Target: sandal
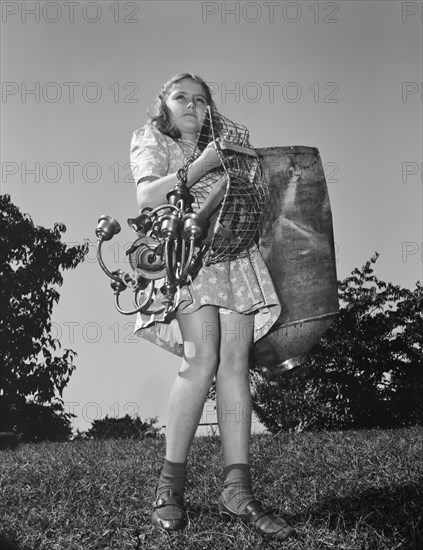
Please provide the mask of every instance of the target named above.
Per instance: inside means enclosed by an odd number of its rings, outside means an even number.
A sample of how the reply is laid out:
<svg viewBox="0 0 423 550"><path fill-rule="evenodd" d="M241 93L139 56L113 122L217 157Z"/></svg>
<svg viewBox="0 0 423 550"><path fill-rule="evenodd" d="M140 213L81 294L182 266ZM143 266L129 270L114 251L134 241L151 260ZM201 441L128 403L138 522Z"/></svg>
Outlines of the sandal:
<svg viewBox="0 0 423 550"><path fill-rule="evenodd" d="M166 490L159 494L153 503L154 510L151 516L151 521L153 525L167 531L172 531L179 530L185 527L186 523L186 515L182 498L178 492L173 490ZM171 509L166 510L166 508L170 506L177 509L176 511Z"/></svg>
<svg viewBox="0 0 423 550"><path fill-rule="evenodd" d="M275 515L269 507L264 507L260 501L254 500L247 504L243 513L239 514L229 509L224 502L221 496L218 503L218 508L221 515L224 515L239 519L246 524L252 526L264 535L273 539L284 540L296 536L296 532L294 528L287 523L283 518Z"/></svg>

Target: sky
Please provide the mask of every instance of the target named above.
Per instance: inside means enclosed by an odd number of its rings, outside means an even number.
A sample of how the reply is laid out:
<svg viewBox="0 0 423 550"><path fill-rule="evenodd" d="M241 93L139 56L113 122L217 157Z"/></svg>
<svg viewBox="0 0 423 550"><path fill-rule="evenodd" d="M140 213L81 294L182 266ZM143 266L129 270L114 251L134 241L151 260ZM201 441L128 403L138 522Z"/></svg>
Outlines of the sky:
<svg viewBox="0 0 423 550"><path fill-rule="evenodd" d="M112 289L95 259L95 228L100 215L109 214L121 222L122 232L103 247L105 263L112 269L131 269L125 261L125 248L136 239L125 221L137 213L135 190L129 167L129 145L133 131L145 124L158 91L170 77L183 71L198 74L211 85L218 108L225 116L248 127L253 147L302 145L318 147L324 165L332 209L338 280L347 277L355 267L361 267L376 251L380 253L374 272L380 279L413 289L422 276L423 259L422 230L422 2L390 1L203 2L199 1L81 1L75 2L3 1L1 32L2 101L1 106L1 192L10 194L13 202L38 225L52 228L55 222L63 222L68 229L62 239L71 245L89 240L89 256L76 270L65 272L60 300L53 313L53 335L60 339L62 348L77 351L76 369L63 395L66 410L77 415L73 427L85 430L98 418L139 414L142 419L158 416L158 425L167 425L167 396L181 359L131 334L135 319L116 312ZM214 422L213 406L207 403L201 422ZM131 307L129 291L121 297L124 306ZM256 420L252 429L261 429Z"/></svg>

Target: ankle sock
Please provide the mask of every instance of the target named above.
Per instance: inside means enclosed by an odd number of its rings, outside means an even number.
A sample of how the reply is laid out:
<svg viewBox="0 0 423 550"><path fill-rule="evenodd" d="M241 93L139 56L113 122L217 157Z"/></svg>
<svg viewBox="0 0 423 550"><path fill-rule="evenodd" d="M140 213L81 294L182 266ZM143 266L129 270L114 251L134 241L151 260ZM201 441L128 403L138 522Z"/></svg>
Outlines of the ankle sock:
<svg viewBox="0 0 423 550"><path fill-rule="evenodd" d="M163 467L158 483L157 493L159 494L160 492L171 489L177 491L181 497L183 496L186 477L186 462L182 463L176 463L165 459L164 462Z"/></svg>
<svg viewBox="0 0 423 550"><path fill-rule="evenodd" d="M252 492L250 469L249 464L239 463L235 463L224 468L224 480L222 496L225 503L231 511L242 514L244 512L246 505L254 499Z"/></svg>
<svg viewBox="0 0 423 550"><path fill-rule="evenodd" d="M164 461L163 468L158 483L156 493L157 497L161 493L167 490L172 490L177 491L179 495L183 498L186 475L186 463L175 463L165 459ZM169 521L182 519L184 517L184 513L179 506L172 505L168 505L161 508L159 508L157 512L162 520L167 520Z"/></svg>

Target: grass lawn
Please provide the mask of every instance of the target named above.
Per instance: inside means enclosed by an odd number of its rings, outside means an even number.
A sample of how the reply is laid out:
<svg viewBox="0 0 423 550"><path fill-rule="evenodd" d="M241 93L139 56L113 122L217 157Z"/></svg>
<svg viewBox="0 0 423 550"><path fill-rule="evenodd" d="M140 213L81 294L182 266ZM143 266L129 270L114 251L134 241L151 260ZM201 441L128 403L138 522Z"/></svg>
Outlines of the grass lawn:
<svg viewBox="0 0 423 550"><path fill-rule="evenodd" d="M269 541L237 521L226 521L219 516L216 506L221 486L222 459L219 437L201 437L196 439L189 460L189 475L186 495L189 523L184 531L170 535L150 527L151 502L164 451L164 439L137 441L119 440L32 444L22 444L14 451L2 451L0 455L1 476L0 503L0 548L20 550L116 550L137 549L216 550L231 549L254 550L283 548L314 550L321 549L352 550L423 550L423 427L410 429L348 432L329 432L252 436L253 485L257 497L282 512L298 530L299 538L289 543Z"/></svg>

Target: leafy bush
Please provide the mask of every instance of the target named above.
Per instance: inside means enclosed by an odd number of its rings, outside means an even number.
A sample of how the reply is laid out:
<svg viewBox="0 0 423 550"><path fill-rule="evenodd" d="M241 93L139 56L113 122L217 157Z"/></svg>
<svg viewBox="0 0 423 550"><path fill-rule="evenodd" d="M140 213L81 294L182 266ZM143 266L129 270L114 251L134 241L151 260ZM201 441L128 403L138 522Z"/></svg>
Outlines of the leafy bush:
<svg viewBox="0 0 423 550"><path fill-rule="evenodd" d="M67 348L59 355L60 342L52 333L51 317L54 306L59 300L58 288L63 284L62 271L75 268L83 261L88 249L87 244L71 247L61 240L66 227L58 222L50 229L35 225L30 216L22 213L12 202L9 195L0 195L0 238L2 249L0 260L0 275L2 282L0 290L0 308L2 312L0 327L1 350L0 355L0 430L16 430L24 441L64 441L71 436L70 420L71 416L64 413L63 408L62 394L75 368L74 359L77 353Z"/></svg>
<svg viewBox="0 0 423 550"><path fill-rule="evenodd" d="M21 213L11 201L9 195L0 195L0 228L2 252L0 259L0 274L2 282L0 290L0 303L2 314L0 321L0 331L1 345L0 393L8 403L24 404L26 399L32 399L40 404L50 403L59 397L68 383L75 368L73 361L76 353L66 348L60 356L56 352L61 342L52 334L51 319L54 304L58 302L60 296L57 287L62 285L63 281L62 271L75 268L83 261L88 249L87 244L81 246L69 247L62 241L62 235L67 229L62 223L56 223L53 229L36 226L29 215Z"/></svg>
<svg viewBox="0 0 423 550"><path fill-rule="evenodd" d="M71 422L72 414L65 413L61 403L55 403L51 405L41 405L34 402L26 402L22 404L11 403L7 404L1 398L0 431L8 431L12 430L20 435L20 441L25 442L56 441L56 442L69 440L72 434Z"/></svg>
<svg viewBox="0 0 423 550"><path fill-rule="evenodd" d="M350 277L339 283L340 315L318 343L309 353L305 365L283 375L276 372L254 372L253 377L255 411L258 417L271 432L283 430L338 429L409 426L423 423L423 288L418 283L414 291L383 282L373 275L371 264L377 262L377 254L360 269L355 269Z"/></svg>
<svg viewBox="0 0 423 550"><path fill-rule="evenodd" d="M85 433L85 437L89 439L143 439L147 437L157 437L160 431L159 427L155 426L158 420L157 416L143 421L138 416L132 417L127 414L123 417L119 418L111 418L107 416L102 419L94 420L90 429Z"/></svg>

